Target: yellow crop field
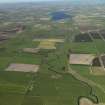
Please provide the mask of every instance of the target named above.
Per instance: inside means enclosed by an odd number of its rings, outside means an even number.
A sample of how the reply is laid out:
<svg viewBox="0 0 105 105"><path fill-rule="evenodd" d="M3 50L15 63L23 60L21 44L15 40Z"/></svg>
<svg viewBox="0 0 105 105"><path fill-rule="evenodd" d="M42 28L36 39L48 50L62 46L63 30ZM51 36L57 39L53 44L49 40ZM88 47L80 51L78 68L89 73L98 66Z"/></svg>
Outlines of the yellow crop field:
<svg viewBox="0 0 105 105"><path fill-rule="evenodd" d="M35 39L32 41L39 42L40 42L38 48L41 49L56 49L56 45L55 47L56 43L63 43L64 41L64 39L58 39L50 38L48 39Z"/></svg>
<svg viewBox="0 0 105 105"><path fill-rule="evenodd" d="M50 38L52 39L35 39L32 41L37 41L42 42L40 41L45 41L48 42L46 41L53 42L60 43L64 42L64 39L56 39Z"/></svg>
<svg viewBox="0 0 105 105"><path fill-rule="evenodd" d="M41 41L38 47L38 48L43 49L56 49L55 45L56 43L55 42L47 41Z"/></svg>

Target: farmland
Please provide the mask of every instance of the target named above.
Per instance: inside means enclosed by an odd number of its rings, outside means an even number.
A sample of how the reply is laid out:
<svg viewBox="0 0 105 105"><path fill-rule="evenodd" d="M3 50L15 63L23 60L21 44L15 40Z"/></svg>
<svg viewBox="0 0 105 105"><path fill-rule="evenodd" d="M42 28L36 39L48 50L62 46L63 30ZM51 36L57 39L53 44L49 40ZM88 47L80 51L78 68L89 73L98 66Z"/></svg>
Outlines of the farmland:
<svg viewBox="0 0 105 105"><path fill-rule="evenodd" d="M99 19L98 17L104 14L105 7L100 5L94 5L87 8L85 4L83 5L77 5L70 3L59 2L53 3L48 1L47 4L38 3L6 4L2 4L5 6L0 6L0 105L62 105L105 105L105 45L105 19L101 17ZM58 12L62 10L64 12Z"/></svg>
<svg viewBox="0 0 105 105"><path fill-rule="evenodd" d="M56 43L61 43L65 41L62 39L35 39L32 41L36 41L37 43L37 41L41 43L39 44L38 49L56 49L55 45L56 47Z"/></svg>

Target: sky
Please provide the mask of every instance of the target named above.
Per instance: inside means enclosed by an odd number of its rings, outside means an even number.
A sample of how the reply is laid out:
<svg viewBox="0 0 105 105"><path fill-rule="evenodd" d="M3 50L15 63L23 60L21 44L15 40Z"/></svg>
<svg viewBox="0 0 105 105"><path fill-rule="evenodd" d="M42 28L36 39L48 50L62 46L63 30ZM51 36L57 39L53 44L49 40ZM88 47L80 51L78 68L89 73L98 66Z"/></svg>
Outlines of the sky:
<svg viewBox="0 0 105 105"><path fill-rule="evenodd" d="M11 3L12 2L29 2L36 1L34 2L43 1L55 1L53 0L0 0L0 3L5 2ZM60 1L61 0L59 0L59 1Z"/></svg>
<svg viewBox="0 0 105 105"><path fill-rule="evenodd" d="M18 2L34 2L47 1L81 1L79 0L0 0L0 3L5 3Z"/></svg>
<svg viewBox="0 0 105 105"><path fill-rule="evenodd" d="M18 2L33 2L34 1L34 2L47 1L73 1L77 2L84 1L90 1L88 2L92 1L97 2L95 1L100 2L100 1L103 2L104 1L105 3L105 0L4 0L0 0L0 3L5 3Z"/></svg>

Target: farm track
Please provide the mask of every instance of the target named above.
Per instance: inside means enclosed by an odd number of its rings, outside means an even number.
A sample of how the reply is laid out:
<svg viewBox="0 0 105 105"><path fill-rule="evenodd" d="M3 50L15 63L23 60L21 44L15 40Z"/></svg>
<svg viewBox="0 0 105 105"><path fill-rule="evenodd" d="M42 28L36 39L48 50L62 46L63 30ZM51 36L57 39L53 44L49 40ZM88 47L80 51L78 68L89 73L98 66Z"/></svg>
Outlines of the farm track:
<svg viewBox="0 0 105 105"><path fill-rule="evenodd" d="M88 79L83 76L82 76L70 67L69 63L68 65L68 73L71 74L78 80L88 84L88 85L97 87L98 88L104 93L105 93L105 89L100 85L91 80Z"/></svg>
<svg viewBox="0 0 105 105"><path fill-rule="evenodd" d="M20 105L23 105L25 98L28 94L30 90L31 86L32 88L34 84L33 79L34 81L34 75L33 75L31 80L29 82L29 84L28 84L24 93L23 99Z"/></svg>
<svg viewBox="0 0 105 105"><path fill-rule="evenodd" d="M74 78L75 78L80 81L85 83L92 87L97 87L99 89L105 94L105 89L99 84L98 84L95 82L83 76L74 70L70 67L69 63L67 64L68 66L68 73L74 76ZM93 40L95 49L97 50L97 55L101 54L100 53L98 50L98 49L94 41L94 39L91 35L91 33L90 35L88 31L88 33L89 35L92 40ZM104 67L104 65L100 57L102 67ZM105 70L105 69L104 68L104 70Z"/></svg>

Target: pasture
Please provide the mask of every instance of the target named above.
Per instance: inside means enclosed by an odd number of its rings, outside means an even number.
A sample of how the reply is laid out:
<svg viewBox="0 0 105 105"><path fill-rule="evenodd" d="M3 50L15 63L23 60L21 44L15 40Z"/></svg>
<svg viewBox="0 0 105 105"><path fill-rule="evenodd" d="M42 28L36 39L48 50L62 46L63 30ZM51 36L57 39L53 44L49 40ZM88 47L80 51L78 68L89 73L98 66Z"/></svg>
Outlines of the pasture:
<svg viewBox="0 0 105 105"><path fill-rule="evenodd" d="M79 42L75 42L77 41L71 42L71 49L72 53L70 54L77 54L77 55L82 53L83 54L92 54L96 56L96 57L93 58L91 62L92 65L85 65L77 64L79 65L70 64L70 67L77 73L81 76L85 78L90 81L94 82L97 86L95 86L89 85L92 87L93 91L95 91L96 94L95 94L98 98L101 105L101 103L103 104L105 103L105 99L104 90L105 92L104 87L105 89L104 80L105 73L104 69L105 71L104 61L104 57L105 49L103 45L105 44L104 38L100 32L101 31L91 31L87 34L90 34L89 37L91 36L92 40L92 42L84 42L86 41L82 42L83 41ZM76 35L75 34L74 39L76 39ZM78 57L74 57L77 59L78 61ZM83 35L83 38L81 34L81 36L83 39L84 37ZM84 34L85 36L85 33L81 33ZM80 58L83 59L83 57ZM80 60L79 60L80 62L82 61ZM85 37L87 37L86 35ZM99 58L100 56L100 60ZM101 63L100 61L101 59ZM100 90L99 88L100 86ZM103 93L103 97L102 95Z"/></svg>
<svg viewBox="0 0 105 105"><path fill-rule="evenodd" d="M10 13L10 19L14 22L19 22L25 25L25 31L16 32L12 35L16 36L0 43L0 105L60 105L87 105L91 103L93 105L99 105L100 103L105 104L105 76L103 70L101 69L101 65L97 67L93 65L91 65L92 61L100 55L104 55L105 51L104 31L100 30L99 29L97 33L98 26L92 22L88 16L81 16L77 13L80 13L79 8L73 12L73 8L66 8L69 12L68 14L64 13L56 13L56 10L58 7L49 9L50 7L48 4L48 8L46 6L42 8L36 10L37 6L31 6L27 9L22 9L25 13L21 13L20 9L15 9L13 13L18 12L18 16L15 14L17 18L14 18ZM54 17L54 21L49 20L49 16L48 14L53 12L55 9ZM72 13L74 17L74 21L70 21L72 17L71 18ZM84 97L83 100L79 100L80 97ZM60 23L56 21L61 20ZM79 101L83 101L80 104ZM5 30L8 31L8 28ZM104 61L104 56L103 59Z"/></svg>

